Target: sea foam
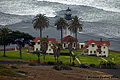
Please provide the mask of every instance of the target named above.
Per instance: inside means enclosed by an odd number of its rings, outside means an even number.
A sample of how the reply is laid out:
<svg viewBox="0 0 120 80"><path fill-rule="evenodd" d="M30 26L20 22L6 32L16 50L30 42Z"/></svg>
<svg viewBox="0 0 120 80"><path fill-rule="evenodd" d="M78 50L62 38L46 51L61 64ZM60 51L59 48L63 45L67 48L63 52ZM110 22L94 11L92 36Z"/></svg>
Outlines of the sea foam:
<svg viewBox="0 0 120 80"><path fill-rule="evenodd" d="M68 5L83 5L93 7L100 9L102 9L106 11L119 12L120 12L120 1L118 0L38 0L36 1L41 1L54 2Z"/></svg>

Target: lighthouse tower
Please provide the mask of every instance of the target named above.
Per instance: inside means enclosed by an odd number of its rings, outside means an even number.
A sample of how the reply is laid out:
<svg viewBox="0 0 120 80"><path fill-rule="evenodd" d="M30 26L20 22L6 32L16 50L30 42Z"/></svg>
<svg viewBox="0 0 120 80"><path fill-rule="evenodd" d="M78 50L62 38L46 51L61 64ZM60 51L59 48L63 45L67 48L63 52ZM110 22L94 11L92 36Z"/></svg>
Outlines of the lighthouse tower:
<svg viewBox="0 0 120 80"><path fill-rule="evenodd" d="M71 15L71 9L69 9L69 6L67 10L66 9L65 17L64 17L68 24L69 25L72 19L72 15L71 17L72 13ZM64 37L69 35L73 36L73 34L68 28L70 27L68 26L64 31Z"/></svg>

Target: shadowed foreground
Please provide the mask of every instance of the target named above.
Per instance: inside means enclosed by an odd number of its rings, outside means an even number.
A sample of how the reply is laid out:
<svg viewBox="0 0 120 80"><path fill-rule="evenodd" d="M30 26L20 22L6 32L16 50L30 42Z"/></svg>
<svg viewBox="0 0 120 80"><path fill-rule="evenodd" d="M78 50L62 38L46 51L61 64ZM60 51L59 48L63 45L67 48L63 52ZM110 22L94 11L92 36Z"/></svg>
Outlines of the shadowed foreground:
<svg viewBox="0 0 120 80"><path fill-rule="evenodd" d="M17 73L20 75L14 76L15 75L11 76L13 75L10 76L0 75L0 80L86 80L88 79L84 77L86 76L96 76L94 77L101 76L105 76L103 77L107 76L106 77L112 76L111 75L104 73L96 71L93 71L88 69L84 69L73 67L72 66L73 70L64 70L58 71L53 69L53 66L29 66L28 64L18 65L14 64L16 65L7 65L10 66L15 66L19 69L13 69L11 70L15 72L19 70L22 71L26 72L28 74L22 73ZM111 80L107 78L105 79L103 80ZM93 80L94 78L92 78L88 80ZM101 80L103 79L98 79L100 80ZM113 78L112 80L114 80ZM97 79L99 78L96 78Z"/></svg>

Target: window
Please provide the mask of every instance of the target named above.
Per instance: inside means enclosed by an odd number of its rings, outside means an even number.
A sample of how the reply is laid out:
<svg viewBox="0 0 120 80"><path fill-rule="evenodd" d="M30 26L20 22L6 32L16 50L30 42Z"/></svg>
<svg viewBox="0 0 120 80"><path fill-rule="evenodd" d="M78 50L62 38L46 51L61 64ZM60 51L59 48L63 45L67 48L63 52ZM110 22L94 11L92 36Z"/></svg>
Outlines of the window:
<svg viewBox="0 0 120 80"><path fill-rule="evenodd" d="M104 53L105 55L105 50Z"/></svg>
<svg viewBox="0 0 120 80"><path fill-rule="evenodd" d="M105 45L104 48L105 50Z"/></svg>
<svg viewBox="0 0 120 80"><path fill-rule="evenodd" d="M66 44L64 42L64 47L66 47Z"/></svg>
<svg viewBox="0 0 120 80"><path fill-rule="evenodd" d="M51 51L51 49L48 50Z"/></svg>
<svg viewBox="0 0 120 80"><path fill-rule="evenodd" d="M101 52L98 53L101 54Z"/></svg>
<svg viewBox="0 0 120 80"><path fill-rule="evenodd" d="M76 46L75 42L74 44L74 48Z"/></svg>
<svg viewBox="0 0 120 80"><path fill-rule="evenodd" d="M94 44L92 44L92 47L94 47Z"/></svg>
<svg viewBox="0 0 120 80"><path fill-rule="evenodd" d="M89 52L92 53L92 51Z"/></svg>
<svg viewBox="0 0 120 80"><path fill-rule="evenodd" d="M96 51L93 52L96 53Z"/></svg>
<svg viewBox="0 0 120 80"><path fill-rule="evenodd" d="M40 44L40 42L37 43Z"/></svg>
<svg viewBox="0 0 120 80"><path fill-rule="evenodd" d="M41 51L42 51L41 47L40 50Z"/></svg>
<svg viewBox="0 0 120 80"><path fill-rule="evenodd" d="M38 48L36 48L36 51L38 51Z"/></svg>

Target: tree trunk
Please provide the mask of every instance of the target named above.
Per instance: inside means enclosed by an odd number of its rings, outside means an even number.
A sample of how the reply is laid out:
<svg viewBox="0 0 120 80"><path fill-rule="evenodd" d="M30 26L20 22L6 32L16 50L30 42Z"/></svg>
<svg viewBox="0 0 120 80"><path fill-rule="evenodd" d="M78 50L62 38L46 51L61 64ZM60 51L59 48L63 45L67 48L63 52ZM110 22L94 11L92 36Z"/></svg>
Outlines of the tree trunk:
<svg viewBox="0 0 120 80"><path fill-rule="evenodd" d="M58 56L57 58L57 64L58 62Z"/></svg>
<svg viewBox="0 0 120 80"><path fill-rule="evenodd" d="M40 57L38 57L38 63L40 63Z"/></svg>
<svg viewBox="0 0 120 80"><path fill-rule="evenodd" d="M42 38L42 29L40 27L40 38Z"/></svg>
<svg viewBox="0 0 120 80"><path fill-rule="evenodd" d="M75 39L76 47L75 49L77 50L77 29L75 35L76 41Z"/></svg>
<svg viewBox="0 0 120 80"><path fill-rule="evenodd" d="M56 61L56 57L54 57L55 59L55 63Z"/></svg>
<svg viewBox="0 0 120 80"><path fill-rule="evenodd" d="M63 46L63 31L61 27L61 42Z"/></svg>
<svg viewBox="0 0 120 80"><path fill-rule="evenodd" d="M20 57L21 60L22 58L22 56L21 45L19 45Z"/></svg>
<svg viewBox="0 0 120 80"><path fill-rule="evenodd" d="M70 52L70 65L71 63L71 50Z"/></svg>
<svg viewBox="0 0 120 80"><path fill-rule="evenodd" d="M70 59L70 63L71 65L71 61L72 49L72 43L69 44L69 49Z"/></svg>
<svg viewBox="0 0 120 80"><path fill-rule="evenodd" d="M4 43L4 58L6 56L5 53L5 47L6 47Z"/></svg>
<svg viewBox="0 0 120 80"><path fill-rule="evenodd" d="M43 60L44 58L44 64L45 62L45 55L44 53Z"/></svg>

